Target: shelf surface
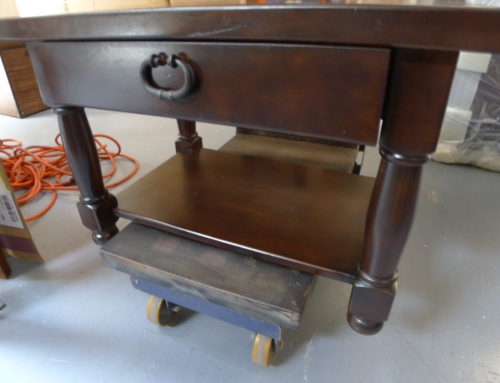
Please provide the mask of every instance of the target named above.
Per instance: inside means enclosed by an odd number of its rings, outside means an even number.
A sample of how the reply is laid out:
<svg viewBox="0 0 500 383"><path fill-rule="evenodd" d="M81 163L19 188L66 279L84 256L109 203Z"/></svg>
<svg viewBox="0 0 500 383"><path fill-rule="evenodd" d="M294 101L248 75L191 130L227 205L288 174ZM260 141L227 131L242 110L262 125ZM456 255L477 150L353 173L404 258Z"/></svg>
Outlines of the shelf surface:
<svg viewBox="0 0 500 383"><path fill-rule="evenodd" d="M276 137L259 134L238 133L222 146L219 150L263 158L271 159L300 164L308 166L315 166L340 172L351 173L356 163L356 158L358 154L358 145L349 146L336 144L327 144L294 139Z"/></svg>
<svg viewBox="0 0 500 383"><path fill-rule="evenodd" d="M118 195L118 216L169 232L245 254L252 255L297 269L349 282L353 281L362 254L365 219L374 179L366 177L336 172L323 169L225 152L203 149L191 154L177 154Z"/></svg>

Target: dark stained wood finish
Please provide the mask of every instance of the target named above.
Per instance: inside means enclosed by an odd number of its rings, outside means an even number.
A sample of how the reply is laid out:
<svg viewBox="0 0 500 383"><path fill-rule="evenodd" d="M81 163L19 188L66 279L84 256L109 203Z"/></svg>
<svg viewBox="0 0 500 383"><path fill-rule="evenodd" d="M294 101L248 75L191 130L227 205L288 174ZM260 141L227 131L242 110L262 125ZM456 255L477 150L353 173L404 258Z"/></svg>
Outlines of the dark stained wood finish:
<svg viewBox="0 0 500 383"><path fill-rule="evenodd" d="M421 172L421 166L425 160L417 164L407 164L394 162L383 153L383 157L378 173L368 215L365 248L365 255L360 269L368 275L388 281L394 277L400 255L404 247L408 233L410 229L417 197ZM391 230L390 235L386 234L389 227Z"/></svg>
<svg viewBox="0 0 500 383"><path fill-rule="evenodd" d="M380 146L390 152L401 154L407 156L420 156L432 153L436 147L447 102L451 83L454 75L458 52L423 51L403 49L393 51L390 75L383 117L384 121L380 141Z"/></svg>
<svg viewBox="0 0 500 383"><path fill-rule="evenodd" d="M287 138L267 136L256 134L238 133L222 146L219 150L257 157L266 158L310 166L314 166L340 172L351 173L356 165L356 159L358 155L358 148L344 145L335 145L335 143L319 143Z"/></svg>
<svg viewBox="0 0 500 383"><path fill-rule="evenodd" d="M352 327L361 333L370 334L378 332L389 315L396 289L397 267L411 226L418 193L422 165L426 162L428 154L434 150L439 134L446 106L446 102L455 69L457 52L433 52L406 50L394 52L381 138L381 153L383 157L378 173L367 218L363 260L360 265L360 275L353 288L349 308L348 320Z"/></svg>
<svg viewBox="0 0 500 383"><path fill-rule="evenodd" d="M37 76L42 85L44 101L50 105L77 105L168 116L184 119L295 133L308 136L335 137L340 140L372 144L376 143L389 59L389 50L293 45L169 43L153 42L119 42L115 43L32 43L29 48L39 62ZM148 94L142 84L139 72L140 65L153 54L161 52L177 54L190 64L196 75L196 88L183 99L176 101L164 101ZM182 71L161 67L153 70L157 83L166 88L179 88L183 81ZM311 116L303 110L314 112L314 122L311 124Z"/></svg>
<svg viewBox="0 0 500 383"><path fill-rule="evenodd" d="M118 195L118 215L140 223L247 254L255 255L284 265L346 281L352 281L362 254L365 218L373 183L372 179L311 167L217 151L203 149L191 154L177 155L134 184Z"/></svg>
<svg viewBox="0 0 500 383"><path fill-rule="evenodd" d="M341 142L335 140L330 138L318 138L298 136L297 135L275 132L264 131L257 129L246 128L240 127L236 127L236 133L238 134L257 135L269 137L281 138L291 140L295 140L303 142L317 143L326 145L330 145L343 146L347 148L355 149L359 149L359 145Z"/></svg>
<svg viewBox="0 0 500 383"><path fill-rule="evenodd" d="M113 210L116 206L116 200L114 196L108 193L103 184L102 174L96 148L90 127L84 109L75 107L55 108L58 117L59 127L68 161L71 167L75 181L80 191L80 200L77 205L83 224L92 230L94 242L102 244L118 232L115 222L119 219L115 215Z"/></svg>
<svg viewBox="0 0 500 383"><path fill-rule="evenodd" d="M454 50L500 51L500 31L499 27L500 9L492 7L464 6L455 0L439 6L422 6L396 5L403 2L393 2L389 5L365 5L361 4L333 5L286 5L178 8L59 16L3 20L0 24L0 39L40 40L144 40L240 41L324 43L335 44Z"/></svg>
<svg viewBox="0 0 500 383"><path fill-rule="evenodd" d="M418 191L422 164L435 148L458 50L500 52L500 9L457 5L457 2L438 2L447 6L408 6L391 0L391 5L302 5L192 8L104 13L0 21L0 39L30 40L29 46L44 97L51 106L91 106L181 118L181 136L193 136L192 121L202 120L289 134L375 144L380 106L384 103L380 145L383 157L371 198L372 180L309 167L207 150L186 150L123 193L116 214L175 233L353 283L347 320L355 330L369 335L378 331L388 317L396 292L397 266L410 229ZM83 194L89 192L90 200L80 206L84 222L95 232L111 235L115 229L114 199L105 195L96 181L100 173L91 171L97 159L89 141L89 128L81 109L61 109L60 119L68 144L66 148ZM199 80L192 94L177 102L159 101L145 92L139 81L139 66L152 52L179 53L193 68ZM153 70L158 82L164 87L179 86L178 70L170 73L165 68ZM390 78L384 94L386 69Z"/></svg>
<svg viewBox="0 0 500 383"><path fill-rule="evenodd" d="M196 127L196 122L192 121L178 119L177 121L179 132L179 136L175 144L176 152L181 153L189 152L195 150L202 149L202 138L197 134Z"/></svg>

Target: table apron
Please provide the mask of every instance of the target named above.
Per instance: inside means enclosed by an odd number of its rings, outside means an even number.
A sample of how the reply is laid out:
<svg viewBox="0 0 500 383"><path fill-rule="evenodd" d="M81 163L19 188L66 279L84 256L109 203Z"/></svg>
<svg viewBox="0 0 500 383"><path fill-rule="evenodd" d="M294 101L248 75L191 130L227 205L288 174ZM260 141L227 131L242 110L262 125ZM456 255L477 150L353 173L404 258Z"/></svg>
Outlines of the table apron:
<svg viewBox="0 0 500 383"><path fill-rule="evenodd" d="M342 141L373 145L377 141L379 121L384 98L390 53L388 49L330 46L277 44L193 43L156 42L33 42L28 44L45 104L52 106L72 105L164 116L291 133L304 136L334 138ZM140 75L141 64L153 55L161 52L181 58L194 71L195 81L194 88L179 100L163 100L147 92ZM161 66L151 70L157 87L176 89L182 86L185 77L181 69Z"/></svg>

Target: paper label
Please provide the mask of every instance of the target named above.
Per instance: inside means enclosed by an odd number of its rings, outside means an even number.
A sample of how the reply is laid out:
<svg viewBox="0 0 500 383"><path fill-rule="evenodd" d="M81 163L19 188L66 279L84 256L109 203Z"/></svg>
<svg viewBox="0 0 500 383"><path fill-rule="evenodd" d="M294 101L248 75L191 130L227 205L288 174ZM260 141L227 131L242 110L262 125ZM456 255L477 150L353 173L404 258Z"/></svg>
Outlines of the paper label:
<svg viewBox="0 0 500 383"><path fill-rule="evenodd" d="M23 229L24 227L22 220L17 210L15 202L13 199L9 190L2 190L0 193L0 225Z"/></svg>

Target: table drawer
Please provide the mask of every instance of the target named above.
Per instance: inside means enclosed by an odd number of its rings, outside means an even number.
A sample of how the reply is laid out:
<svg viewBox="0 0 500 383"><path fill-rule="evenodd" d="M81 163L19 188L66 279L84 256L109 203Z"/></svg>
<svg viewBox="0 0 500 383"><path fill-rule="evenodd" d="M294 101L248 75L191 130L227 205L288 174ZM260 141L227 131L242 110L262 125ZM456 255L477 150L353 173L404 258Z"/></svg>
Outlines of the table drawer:
<svg viewBox="0 0 500 383"><path fill-rule="evenodd" d="M307 45L145 42L99 42L55 43L30 43L30 52L33 57L44 100L49 105L74 105L166 116L306 135L320 137L335 137L342 140L374 145L377 138L378 123L383 102L390 50L381 49ZM147 92L140 74L141 63L160 51L170 55L174 54L192 70L195 84L183 97L173 100L162 100ZM163 88L180 88L185 80L185 75L179 67L160 66L152 69L152 76L157 85Z"/></svg>

